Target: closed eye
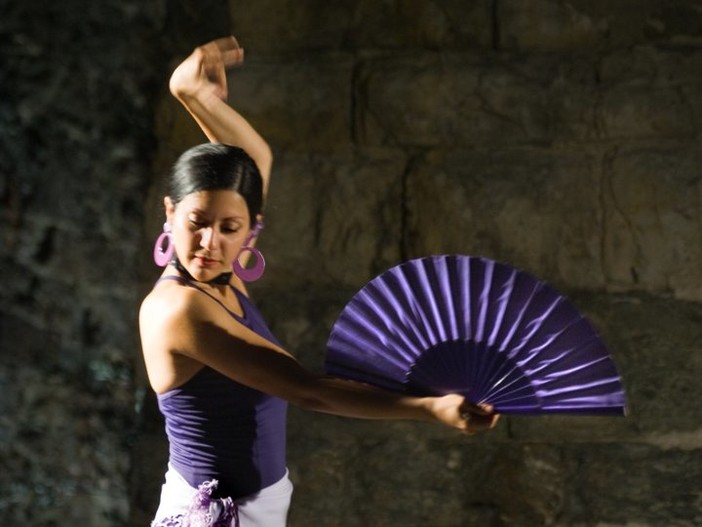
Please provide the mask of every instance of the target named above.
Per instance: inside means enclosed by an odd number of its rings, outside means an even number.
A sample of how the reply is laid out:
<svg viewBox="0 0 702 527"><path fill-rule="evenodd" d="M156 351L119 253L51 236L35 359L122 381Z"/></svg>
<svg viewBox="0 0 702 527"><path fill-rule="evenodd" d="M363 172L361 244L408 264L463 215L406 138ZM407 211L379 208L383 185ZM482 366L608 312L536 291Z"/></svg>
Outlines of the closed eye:
<svg viewBox="0 0 702 527"><path fill-rule="evenodd" d="M221 227L221 232L227 234L235 234L240 231L241 227L239 226L225 226Z"/></svg>
<svg viewBox="0 0 702 527"><path fill-rule="evenodd" d="M207 226L205 222L200 221L191 219L192 220L189 220L190 225L198 229L203 228Z"/></svg>

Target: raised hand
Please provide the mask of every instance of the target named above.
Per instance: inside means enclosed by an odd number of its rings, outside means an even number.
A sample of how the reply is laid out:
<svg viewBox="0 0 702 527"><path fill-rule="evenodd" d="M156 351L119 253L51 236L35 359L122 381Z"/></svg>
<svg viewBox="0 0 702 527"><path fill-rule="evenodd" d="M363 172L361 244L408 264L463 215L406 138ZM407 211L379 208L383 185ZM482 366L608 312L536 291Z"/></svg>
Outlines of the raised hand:
<svg viewBox="0 0 702 527"><path fill-rule="evenodd" d="M242 63L244 58L244 50L239 45L235 37L230 36L217 39L196 48L174 71L170 79L169 88L173 96L181 100L193 97L204 97L213 96L225 102L228 94L226 70Z"/></svg>
<svg viewBox="0 0 702 527"><path fill-rule="evenodd" d="M243 148L256 162L263 180L264 200L266 195L272 162L272 152L267 143L245 118L234 109L228 100L227 69L243 63L244 51L232 35L214 40L198 47L184 60L179 64L172 74L169 83L169 88L172 94L187 110L211 142L223 143Z"/></svg>

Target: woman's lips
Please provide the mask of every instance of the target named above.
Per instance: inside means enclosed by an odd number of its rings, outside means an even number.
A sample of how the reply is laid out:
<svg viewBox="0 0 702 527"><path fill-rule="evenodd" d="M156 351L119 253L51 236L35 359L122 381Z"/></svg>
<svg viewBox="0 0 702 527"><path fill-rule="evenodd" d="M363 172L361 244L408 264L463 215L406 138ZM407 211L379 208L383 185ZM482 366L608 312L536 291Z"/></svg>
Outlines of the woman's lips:
<svg viewBox="0 0 702 527"><path fill-rule="evenodd" d="M219 264L219 260L214 259L202 256L195 256L195 258L202 267L211 267L215 266Z"/></svg>

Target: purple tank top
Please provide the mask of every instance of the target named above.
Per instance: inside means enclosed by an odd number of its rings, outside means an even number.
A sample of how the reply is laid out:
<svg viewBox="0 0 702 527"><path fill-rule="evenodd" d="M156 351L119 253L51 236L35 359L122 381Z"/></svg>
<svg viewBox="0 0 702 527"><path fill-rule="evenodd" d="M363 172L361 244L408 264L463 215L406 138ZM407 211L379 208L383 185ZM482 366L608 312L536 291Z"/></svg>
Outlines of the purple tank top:
<svg viewBox="0 0 702 527"><path fill-rule="evenodd" d="M194 377L178 388L157 396L160 410L164 417L169 444L169 462L194 489L207 480L218 479L217 495L238 498L249 495L280 480L286 472L286 402L238 383L210 368L204 367ZM250 329L271 342L278 344L255 305L243 294L233 288L245 314L241 318L222 305L232 316ZM173 279L208 294L193 283L176 276L169 276L161 279Z"/></svg>

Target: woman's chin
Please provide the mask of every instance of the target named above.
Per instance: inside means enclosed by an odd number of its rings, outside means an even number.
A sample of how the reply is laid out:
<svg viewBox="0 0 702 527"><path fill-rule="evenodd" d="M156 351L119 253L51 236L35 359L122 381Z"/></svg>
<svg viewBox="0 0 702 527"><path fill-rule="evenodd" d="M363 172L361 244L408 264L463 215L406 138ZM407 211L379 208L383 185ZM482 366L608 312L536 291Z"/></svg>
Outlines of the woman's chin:
<svg viewBox="0 0 702 527"><path fill-rule="evenodd" d="M225 267L220 263L215 264L213 263L207 263L203 264L196 259L188 268L189 271L194 279L205 282L212 280L225 273L231 272L231 268Z"/></svg>

